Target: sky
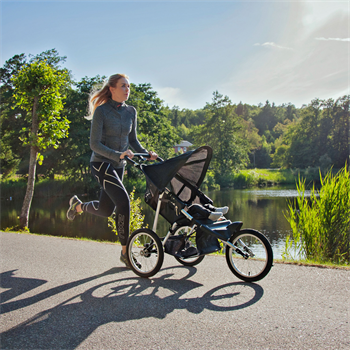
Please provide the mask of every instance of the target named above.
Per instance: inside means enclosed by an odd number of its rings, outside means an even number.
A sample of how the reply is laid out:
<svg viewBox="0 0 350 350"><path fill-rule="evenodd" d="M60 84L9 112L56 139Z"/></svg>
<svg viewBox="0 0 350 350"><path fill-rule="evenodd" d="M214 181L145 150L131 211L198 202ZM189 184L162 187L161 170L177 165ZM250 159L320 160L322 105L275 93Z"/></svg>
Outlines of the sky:
<svg viewBox="0 0 350 350"><path fill-rule="evenodd" d="M350 1L275 1L166 1L117 1L87 1L53 0L31 1L1 0L1 66L9 59L17 54L35 55L47 50L55 48L61 56L67 56L64 66L72 72L74 80L79 81L84 77L107 76L117 73L126 73L133 84L149 83L163 101L165 106L193 109L199 109L211 102L214 90L228 96L233 103L264 104L267 100L278 105L291 102L298 108L316 98L324 99L337 98L350 93Z"/></svg>

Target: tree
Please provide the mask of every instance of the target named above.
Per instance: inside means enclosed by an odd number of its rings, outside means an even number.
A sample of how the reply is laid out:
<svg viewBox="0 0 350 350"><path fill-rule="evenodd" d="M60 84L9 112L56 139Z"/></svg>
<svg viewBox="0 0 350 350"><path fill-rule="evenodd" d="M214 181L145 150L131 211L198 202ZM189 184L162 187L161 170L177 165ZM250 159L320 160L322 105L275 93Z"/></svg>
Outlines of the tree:
<svg viewBox="0 0 350 350"><path fill-rule="evenodd" d="M343 167L346 162L349 162L349 151L350 147L349 130L350 127L349 122L350 118L349 115L350 95L346 95L336 100L331 109L332 121L332 125L329 131L329 136L331 148L329 155L331 156L332 162L337 169Z"/></svg>
<svg viewBox="0 0 350 350"><path fill-rule="evenodd" d="M227 96L223 96L216 91L213 94L212 103L207 103L205 109L207 113L205 123L193 129L192 136L195 142L196 146L209 145L213 150L213 164L216 178L218 183L223 184L225 177L246 164L248 159L249 144L247 140L242 137L244 125L242 118L235 113L235 106L231 102Z"/></svg>
<svg viewBox="0 0 350 350"><path fill-rule="evenodd" d="M138 136L143 146L149 150L154 150L163 158L168 158L174 155L173 146L180 141L180 138L167 116L167 110L163 105L163 101L157 97L157 93L152 88L150 84L138 84L140 85L131 84L131 90L130 97L126 104L136 107L138 118Z"/></svg>
<svg viewBox="0 0 350 350"><path fill-rule="evenodd" d="M35 61L44 61L52 67L68 74L67 70L61 68L60 63L65 62L66 58L59 55L56 49L52 49L43 52L35 56L29 54L30 60L23 53L15 56L6 61L0 71L0 87L1 101L0 105L1 111L1 152L0 156L1 162L1 171L3 176L7 176L19 172L24 174L27 172L29 160L29 150L28 146L24 147L22 143L18 141L22 128L26 128L30 127L30 120L24 116L26 112L17 105L14 99L14 92L15 88L12 79L22 67L28 63L32 63Z"/></svg>
<svg viewBox="0 0 350 350"><path fill-rule="evenodd" d="M267 131L271 131L275 125L276 125L278 120L277 117L277 109L274 104L270 105L269 101L266 101L266 104L254 118L255 120L255 125L258 129L259 130L259 134L262 135Z"/></svg>
<svg viewBox="0 0 350 350"><path fill-rule="evenodd" d="M23 126L21 115L22 112L20 108L14 108L15 103L13 98L14 88L11 78L26 64L26 57L24 54L20 54L13 57L5 62L4 66L0 70L0 85L1 102L0 106L1 140L1 153L0 157L1 161L1 171L4 176L10 175L16 172L22 159L24 154L24 150L22 146L18 141L18 136Z"/></svg>
<svg viewBox="0 0 350 350"><path fill-rule="evenodd" d="M177 106L173 106L172 111L173 116L172 120L172 124L176 129L179 125L179 107Z"/></svg>
<svg viewBox="0 0 350 350"><path fill-rule="evenodd" d="M50 146L57 147L60 139L67 136L69 125L68 121L65 117L61 117L59 114L63 107L62 98L63 100L62 90L66 85L68 81L68 75L67 71L61 71L52 67L44 61L38 60L24 66L12 79L15 89L14 98L18 107L25 111L25 118L31 121L31 128L23 127L21 135L21 140L30 147L30 155L27 188L20 216L20 228L28 227L30 206L33 198L37 161L42 162L43 157L40 153Z"/></svg>
<svg viewBox="0 0 350 350"><path fill-rule="evenodd" d="M55 149L52 147L46 150L44 154L45 159L40 169L41 174L51 177L55 174L63 174L70 177L71 180L82 181L87 184L92 180L95 181L91 176L89 163L91 155L91 151L89 143L91 120L87 120L86 117L89 113L88 108L89 95L96 85L101 86L105 77L96 76L92 78L85 77L80 81L76 83L71 87L67 89L64 108L61 112L62 116L66 116L70 123L69 136L61 140L59 147ZM54 153L54 157L49 156Z"/></svg>
<svg viewBox="0 0 350 350"><path fill-rule="evenodd" d="M262 141L262 137L258 134L258 130L254 125L252 118L247 119L249 120L242 120L242 122L244 126L242 130L241 136L243 139L247 141L249 149L250 154L249 155L251 166L256 167L256 152L258 152L261 147ZM236 110L237 112L237 107Z"/></svg>

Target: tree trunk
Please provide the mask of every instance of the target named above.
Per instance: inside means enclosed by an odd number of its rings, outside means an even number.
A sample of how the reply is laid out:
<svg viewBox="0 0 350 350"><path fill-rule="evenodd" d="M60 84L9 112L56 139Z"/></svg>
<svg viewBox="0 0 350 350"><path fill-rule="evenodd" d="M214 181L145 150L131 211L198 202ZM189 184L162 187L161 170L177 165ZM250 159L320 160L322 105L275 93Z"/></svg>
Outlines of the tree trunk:
<svg viewBox="0 0 350 350"><path fill-rule="evenodd" d="M32 144L30 150L30 157L29 166L27 187L25 197L24 199L20 216L20 228L24 229L28 228L29 222L29 214L33 196L34 192L36 169L37 160L38 152L37 146ZM32 115L32 129L31 131L33 139L31 141L35 143L38 132L38 122L37 109L38 101L39 97L35 97L34 99Z"/></svg>

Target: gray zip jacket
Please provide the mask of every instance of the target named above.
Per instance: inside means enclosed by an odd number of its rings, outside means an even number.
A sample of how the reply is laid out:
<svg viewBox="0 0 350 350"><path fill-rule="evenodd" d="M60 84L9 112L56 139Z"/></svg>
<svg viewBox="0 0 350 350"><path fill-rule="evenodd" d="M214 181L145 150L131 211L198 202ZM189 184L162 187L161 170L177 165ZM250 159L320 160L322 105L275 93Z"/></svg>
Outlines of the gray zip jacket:
<svg viewBox="0 0 350 350"><path fill-rule="evenodd" d="M94 113L91 126L90 141L90 146L93 152L90 161L93 162L110 162L114 168L120 168L126 165L126 160L120 160L121 154L127 150L130 145L134 152L143 153L149 153L140 143L137 138L137 113L135 108L124 103L121 104L111 99L102 105L97 107Z"/></svg>

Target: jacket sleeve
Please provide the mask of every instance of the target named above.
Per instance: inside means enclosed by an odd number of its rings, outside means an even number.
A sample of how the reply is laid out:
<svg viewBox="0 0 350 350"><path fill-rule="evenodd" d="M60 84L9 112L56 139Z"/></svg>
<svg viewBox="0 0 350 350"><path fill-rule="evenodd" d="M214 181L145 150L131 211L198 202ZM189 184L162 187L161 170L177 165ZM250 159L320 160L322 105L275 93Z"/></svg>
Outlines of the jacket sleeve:
<svg viewBox="0 0 350 350"><path fill-rule="evenodd" d="M120 162L120 157L122 153L114 150L104 145L102 141L103 130L104 118L104 114L101 108L97 107L94 113L91 126L90 137L90 148L97 154L112 160L115 161Z"/></svg>
<svg viewBox="0 0 350 350"><path fill-rule="evenodd" d="M142 146L137 137L137 113L135 108L133 108L135 114L134 115L132 129L129 135L129 144L133 150L134 152L143 153L148 153L148 151Z"/></svg>

